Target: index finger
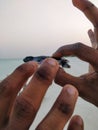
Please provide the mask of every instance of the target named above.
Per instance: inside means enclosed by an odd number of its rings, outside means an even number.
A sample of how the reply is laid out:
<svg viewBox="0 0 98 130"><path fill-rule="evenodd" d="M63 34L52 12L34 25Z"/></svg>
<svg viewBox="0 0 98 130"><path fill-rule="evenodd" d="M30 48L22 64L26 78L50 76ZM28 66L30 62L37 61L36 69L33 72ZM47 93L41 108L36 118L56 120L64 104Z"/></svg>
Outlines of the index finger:
<svg viewBox="0 0 98 130"><path fill-rule="evenodd" d="M98 8L91 2L87 0L72 0L74 6L75 6L83 12L85 16L89 19L94 26L94 29L96 37L97 43L98 41Z"/></svg>
<svg viewBox="0 0 98 130"><path fill-rule="evenodd" d="M19 129L24 130L29 129L29 128L35 117L39 108L44 97L49 87L52 83L59 68L59 65L57 61L53 59L49 58L44 60L38 69L34 74L32 78L27 86L21 94L16 98L15 103L13 107L13 111L11 113L10 120L8 126L9 129L11 129L11 128L19 130ZM13 125L14 124L16 125Z"/></svg>
<svg viewBox="0 0 98 130"><path fill-rule="evenodd" d="M83 12L86 16L93 24L96 28L98 25L98 9L94 4L87 0L72 0L74 6L75 6Z"/></svg>
<svg viewBox="0 0 98 130"><path fill-rule="evenodd" d="M83 60L90 63L97 71L98 67L97 68L98 64L98 59L97 61L98 57L98 50L96 50L88 46L81 43L76 43L74 44L66 45L61 47L54 53L52 57L56 57L69 56L73 55L76 56L82 60Z"/></svg>

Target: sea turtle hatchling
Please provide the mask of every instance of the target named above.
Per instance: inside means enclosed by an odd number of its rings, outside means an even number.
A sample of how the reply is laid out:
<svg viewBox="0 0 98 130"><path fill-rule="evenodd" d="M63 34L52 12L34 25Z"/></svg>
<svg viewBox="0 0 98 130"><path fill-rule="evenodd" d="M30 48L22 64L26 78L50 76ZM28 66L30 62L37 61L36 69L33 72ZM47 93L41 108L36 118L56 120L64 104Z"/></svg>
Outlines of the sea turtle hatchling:
<svg viewBox="0 0 98 130"><path fill-rule="evenodd" d="M39 63L41 63L44 59L49 58L51 57L49 56L34 56L36 57L32 56L28 56L24 58L23 61L26 62L31 61L35 61ZM68 63L69 61L63 57L59 58L53 58L57 60L62 67L66 68L70 68L70 65Z"/></svg>

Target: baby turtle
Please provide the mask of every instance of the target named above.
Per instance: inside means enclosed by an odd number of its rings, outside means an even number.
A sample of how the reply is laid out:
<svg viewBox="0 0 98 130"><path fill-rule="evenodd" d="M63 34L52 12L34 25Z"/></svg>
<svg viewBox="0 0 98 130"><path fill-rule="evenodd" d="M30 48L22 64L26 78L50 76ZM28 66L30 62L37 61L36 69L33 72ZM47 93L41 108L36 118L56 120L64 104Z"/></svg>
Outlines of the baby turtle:
<svg viewBox="0 0 98 130"><path fill-rule="evenodd" d="M44 59L48 58L52 58L49 56L40 56L32 57L34 56L29 56L27 57L26 57L22 60L25 62L31 61L35 61L39 63L41 63ZM63 57L59 58L53 58L57 60L62 67L66 68L70 68L70 65L68 63L69 61Z"/></svg>

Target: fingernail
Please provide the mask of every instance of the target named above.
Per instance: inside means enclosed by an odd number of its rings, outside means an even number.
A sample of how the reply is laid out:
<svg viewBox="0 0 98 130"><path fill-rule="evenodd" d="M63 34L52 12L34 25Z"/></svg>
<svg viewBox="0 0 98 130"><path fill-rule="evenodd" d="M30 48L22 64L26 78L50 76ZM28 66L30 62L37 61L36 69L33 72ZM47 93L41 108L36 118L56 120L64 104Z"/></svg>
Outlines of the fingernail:
<svg viewBox="0 0 98 130"><path fill-rule="evenodd" d="M49 58L46 60L48 64L52 66L56 66L57 65L57 61L55 59Z"/></svg>
<svg viewBox="0 0 98 130"><path fill-rule="evenodd" d="M36 63L38 62L30 61L26 63L30 65L31 65L35 68L37 68L38 64Z"/></svg>
<svg viewBox="0 0 98 130"><path fill-rule="evenodd" d="M83 122L81 118L77 118L79 119L77 121L79 125L83 125Z"/></svg>
<svg viewBox="0 0 98 130"><path fill-rule="evenodd" d="M76 94L76 90L73 86L69 85L68 84L67 91L69 95L75 95Z"/></svg>
<svg viewBox="0 0 98 130"><path fill-rule="evenodd" d="M83 121L81 117L77 115L74 117L74 119L80 126L83 125Z"/></svg>

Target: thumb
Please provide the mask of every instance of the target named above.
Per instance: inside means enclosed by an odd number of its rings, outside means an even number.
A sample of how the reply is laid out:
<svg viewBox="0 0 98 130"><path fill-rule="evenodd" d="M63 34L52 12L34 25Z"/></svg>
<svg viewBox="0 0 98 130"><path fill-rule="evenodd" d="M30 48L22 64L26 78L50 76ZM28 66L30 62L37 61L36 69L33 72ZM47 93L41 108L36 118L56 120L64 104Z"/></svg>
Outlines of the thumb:
<svg viewBox="0 0 98 130"><path fill-rule="evenodd" d="M80 92L80 87L81 81L79 77L76 77L71 75L67 73L61 68L60 67L57 73L54 81L56 82L54 83L56 83L63 87L63 86L67 84L71 84L74 85Z"/></svg>

